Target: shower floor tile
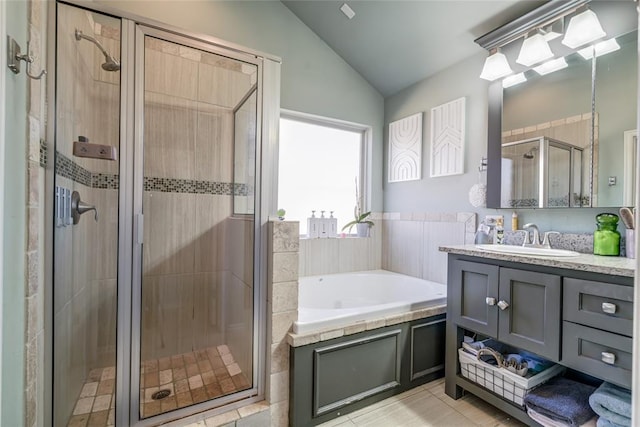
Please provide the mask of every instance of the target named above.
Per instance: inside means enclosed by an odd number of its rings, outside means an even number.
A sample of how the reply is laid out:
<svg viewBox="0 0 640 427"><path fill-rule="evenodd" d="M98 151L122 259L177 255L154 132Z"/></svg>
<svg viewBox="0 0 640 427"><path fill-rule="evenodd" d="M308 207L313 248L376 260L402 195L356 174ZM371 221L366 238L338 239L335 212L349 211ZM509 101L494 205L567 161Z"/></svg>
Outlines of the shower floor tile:
<svg viewBox="0 0 640 427"><path fill-rule="evenodd" d="M226 345L222 345L164 358L144 361L141 370L141 388L140 392L141 412L143 418L212 399L249 388L250 383L240 369ZM153 400L153 394L162 390L169 393L165 398L158 400Z"/></svg>
<svg viewBox="0 0 640 427"><path fill-rule="evenodd" d="M237 363L226 345L222 345L164 358L143 361L141 365L140 392L140 405L141 417L145 418L212 399L249 388L251 385ZM115 367L93 369L88 375L67 427L109 427L115 425L115 401L114 397ZM163 399L153 400L153 394L162 390L169 393Z"/></svg>

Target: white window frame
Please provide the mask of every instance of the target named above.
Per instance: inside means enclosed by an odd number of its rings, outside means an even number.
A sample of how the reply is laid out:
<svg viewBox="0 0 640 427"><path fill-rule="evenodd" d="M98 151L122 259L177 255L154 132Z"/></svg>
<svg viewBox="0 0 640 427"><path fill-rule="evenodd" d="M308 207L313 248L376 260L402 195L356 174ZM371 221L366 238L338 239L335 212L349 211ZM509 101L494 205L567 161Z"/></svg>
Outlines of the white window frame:
<svg viewBox="0 0 640 427"><path fill-rule="evenodd" d="M368 125L322 116L285 109L281 109L280 118L303 122L310 124L348 131L361 133L362 137L360 159L360 172L358 177L359 185L359 190L362 201L362 206L363 212L367 212L371 210L371 201L372 187L371 176L372 154L372 127ZM276 193L276 200L278 195Z"/></svg>

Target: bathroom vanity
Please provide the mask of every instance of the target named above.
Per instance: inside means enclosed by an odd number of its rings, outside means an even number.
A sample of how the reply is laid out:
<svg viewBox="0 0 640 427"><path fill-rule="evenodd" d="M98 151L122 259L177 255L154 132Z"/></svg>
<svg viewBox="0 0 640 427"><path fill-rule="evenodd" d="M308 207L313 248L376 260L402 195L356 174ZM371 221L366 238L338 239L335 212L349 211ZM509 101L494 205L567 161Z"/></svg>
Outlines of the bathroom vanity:
<svg viewBox="0 0 640 427"><path fill-rule="evenodd" d="M633 278L635 271L635 260L617 257L601 257L584 254L577 257L563 258L516 255L483 251L471 245L440 248L448 253L448 286L446 352L446 394L457 399L466 390L530 425L536 425L522 408L465 378L459 373L458 352L465 335L477 334L538 355L568 368L627 388L631 388L633 307Z"/></svg>

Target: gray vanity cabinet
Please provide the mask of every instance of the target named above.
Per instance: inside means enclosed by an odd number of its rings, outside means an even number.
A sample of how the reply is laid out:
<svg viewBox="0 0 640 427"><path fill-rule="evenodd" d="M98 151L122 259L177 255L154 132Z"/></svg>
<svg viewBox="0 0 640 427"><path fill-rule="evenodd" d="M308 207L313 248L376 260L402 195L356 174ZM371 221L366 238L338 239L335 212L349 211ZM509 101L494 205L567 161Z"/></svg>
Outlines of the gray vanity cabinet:
<svg viewBox="0 0 640 427"><path fill-rule="evenodd" d="M506 268L488 264L471 262L450 258L449 304L452 321L458 326L485 335L495 338L502 342L533 352L554 361L558 361L560 356L561 298L560 277L555 275Z"/></svg>
<svg viewBox="0 0 640 427"><path fill-rule="evenodd" d="M633 287L615 284L569 278L564 278L564 314L562 346L562 363L627 388L631 388L632 360L633 302Z"/></svg>
<svg viewBox="0 0 640 427"><path fill-rule="evenodd" d="M500 268L499 305L498 333L497 337L499 341L533 352L550 360L559 361L560 353L561 305L561 278L557 275L506 268Z"/></svg>
<svg viewBox="0 0 640 427"><path fill-rule="evenodd" d="M458 349L465 337L474 333L494 338L515 348L532 352L574 370L629 388L631 380L633 316L633 276L613 275L545 264L516 262L512 259L492 258L481 252L481 256L450 253L448 259L448 281L445 386L446 395L458 399L465 389L529 425L539 425L529 418L525 410L466 377L462 375L458 361ZM600 271L602 262L598 259L587 265L597 265Z"/></svg>
<svg viewBox="0 0 640 427"><path fill-rule="evenodd" d="M489 336L497 336L498 324L498 312L495 308L495 300L493 306L488 303L488 298L497 298L499 287L499 266L457 260L450 260L449 269L449 300L455 300L455 304L448 304L452 318L458 326Z"/></svg>

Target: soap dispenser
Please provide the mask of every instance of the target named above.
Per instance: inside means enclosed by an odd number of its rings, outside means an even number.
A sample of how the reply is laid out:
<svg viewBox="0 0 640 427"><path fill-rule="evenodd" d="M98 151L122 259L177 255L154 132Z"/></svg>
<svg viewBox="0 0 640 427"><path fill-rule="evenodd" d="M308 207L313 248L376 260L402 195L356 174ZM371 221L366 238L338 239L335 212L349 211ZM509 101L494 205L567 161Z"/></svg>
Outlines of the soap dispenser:
<svg viewBox="0 0 640 427"><path fill-rule="evenodd" d="M329 231L328 218L325 217L325 212L323 209L321 212L321 216L318 221L318 237L322 238L326 238L329 237Z"/></svg>
<svg viewBox="0 0 640 427"><path fill-rule="evenodd" d="M318 219L315 215L315 211L312 211L312 215L307 220L307 232L308 238L318 238L319 236L318 223Z"/></svg>
<svg viewBox="0 0 640 427"><path fill-rule="evenodd" d="M336 238L338 234L337 231L337 220L338 219L333 216L334 211L330 211L330 216L328 221L329 227L329 237L334 238Z"/></svg>

